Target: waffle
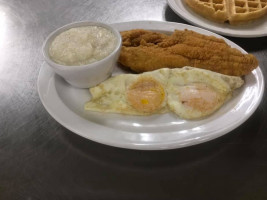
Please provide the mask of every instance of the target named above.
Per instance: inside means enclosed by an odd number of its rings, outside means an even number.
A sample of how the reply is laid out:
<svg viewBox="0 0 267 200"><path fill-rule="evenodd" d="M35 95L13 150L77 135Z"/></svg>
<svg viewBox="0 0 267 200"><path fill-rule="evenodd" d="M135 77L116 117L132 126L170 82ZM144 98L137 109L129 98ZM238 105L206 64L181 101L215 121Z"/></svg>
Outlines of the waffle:
<svg viewBox="0 0 267 200"><path fill-rule="evenodd" d="M221 23L225 22L229 22L231 24L238 24L250 21L261 17L267 14L267 0L185 0L188 6L192 8L196 12L201 15L207 18Z"/></svg>
<svg viewBox="0 0 267 200"><path fill-rule="evenodd" d="M229 20L230 24L238 24L244 22L253 20L261 17L267 14L267 0L229 0L229 7L228 5L229 11Z"/></svg>
<svg viewBox="0 0 267 200"><path fill-rule="evenodd" d="M228 20L228 15L227 11L226 0L186 0L186 2L188 5L190 7L196 12L201 15L209 19L210 19L214 20L218 22L222 22L222 23Z"/></svg>

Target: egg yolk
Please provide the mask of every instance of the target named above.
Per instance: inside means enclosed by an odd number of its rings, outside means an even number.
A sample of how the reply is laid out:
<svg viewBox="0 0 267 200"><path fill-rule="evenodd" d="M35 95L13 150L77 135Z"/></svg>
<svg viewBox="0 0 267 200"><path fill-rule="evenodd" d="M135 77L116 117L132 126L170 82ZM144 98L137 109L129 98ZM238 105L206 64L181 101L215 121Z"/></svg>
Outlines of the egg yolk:
<svg viewBox="0 0 267 200"><path fill-rule="evenodd" d="M212 110L217 107L217 105L221 103L222 102L222 98L220 94L215 90L209 86L205 84L202 84L198 83L200 84L195 84L187 86L184 87L179 93L180 100L182 104L190 107L193 109L203 112Z"/></svg>
<svg viewBox="0 0 267 200"><path fill-rule="evenodd" d="M128 101L132 106L132 107L141 112L149 113L153 113L161 108L165 97L165 93L164 89L160 83L155 80L151 78L141 78L131 85L127 91L127 97Z"/></svg>

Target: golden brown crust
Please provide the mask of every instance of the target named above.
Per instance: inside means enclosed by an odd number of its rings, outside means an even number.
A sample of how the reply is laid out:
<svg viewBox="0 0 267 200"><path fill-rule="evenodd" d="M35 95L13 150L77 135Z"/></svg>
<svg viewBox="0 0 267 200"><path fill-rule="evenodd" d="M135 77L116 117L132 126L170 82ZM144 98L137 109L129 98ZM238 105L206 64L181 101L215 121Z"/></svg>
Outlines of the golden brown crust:
<svg viewBox="0 0 267 200"><path fill-rule="evenodd" d="M219 39L213 36L207 36L188 30L182 31L176 30L173 34L169 36L159 33L141 30L132 30L128 31L122 32L123 44L119 60L121 64L128 67L136 72L141 72L150 71L165 67L174 68L188 66L196 67L206 69L227 75L240 76L245 75L249 73L258 66L258 61L252 54L243 54L238 50L230 47L223 39ZM149 37L151 34L153 37Z"/></svg>

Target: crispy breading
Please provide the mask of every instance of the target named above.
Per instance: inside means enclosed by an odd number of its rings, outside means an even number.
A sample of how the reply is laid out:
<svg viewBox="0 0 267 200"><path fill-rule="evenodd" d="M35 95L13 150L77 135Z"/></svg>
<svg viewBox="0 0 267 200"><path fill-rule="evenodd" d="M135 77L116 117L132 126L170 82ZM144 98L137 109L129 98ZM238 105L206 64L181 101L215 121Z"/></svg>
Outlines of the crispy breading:
<svg viewBox="0 0 267 200"><path fill-rule="evenodd" d="M142 72L155 70L161 68L178 68L186 66L190 66L209 70L228 75L237 76L245 75L249 73L258 66L258 62L255 56L251 54L242 54L239 50L232 48L222 39L217 38L213 36L207 36L188 30L181 31L176 29L172 35L167 35L160 33L139 29L132 30L121 32L123 42L119 62L123 65L131 69L136 72Z"/></svg>

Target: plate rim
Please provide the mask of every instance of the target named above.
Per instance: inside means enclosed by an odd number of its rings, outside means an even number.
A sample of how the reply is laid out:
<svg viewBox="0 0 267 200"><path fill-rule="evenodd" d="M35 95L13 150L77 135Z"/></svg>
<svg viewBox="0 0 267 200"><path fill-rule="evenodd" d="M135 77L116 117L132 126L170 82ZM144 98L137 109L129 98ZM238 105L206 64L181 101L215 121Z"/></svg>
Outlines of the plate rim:
<svg viewBox="0 0 267 200"><path fill-rule="evenodd" d="M260 67L257 68L258 74L261 77L262 83L260 90L260 96L257 102L253 107L250 113L237 124L232 125L230 128L226 128L222 131L217 131L219 132L212 137L208 136L199 140L191 139L182 143L178 143L175 141L157 144L153 143L154 144L142 143L144 144L126 143L122 144L122 143L114 141L104 141L97 138L88 137L74 129L69 125L65 123L50 109L42 95L41 87L40 83L42 80L42 74L45 67L49 66L44 62L39 72L37 83L38 93L41 101L43 105L49 114L60 124L72 132L85 138L99 143L111 146L129 149L142 150L160 150L173 149L185 147L194 145L206 142L215 139L224 135L230 132L245 122L255 111L258 107L262 99L264 91L264 78L262 73ZM198 29L216 36L218 35L204 29L185 24L177 23L173 22L153 21L132 21L128 22L115 23L111 25L117 26L115 25L129 24L144 23L145 26L148 23L155 23L159 25L162 24L171 24L175 26L179 26L180 25L188 27L188 28L193 27L193 30ZM55 76L55 73L50 68L51 72L51 76ZM236 44L227 39L219 35L222 39L223 38L234 44ZM117 130L122 133L126 133L125 131ZM78 115L78 117L84 120L81 116ZM89 124L93 122L87 121ZM110 130L112 128L106 127ZM245 50L242 51L246 52ZM77 115L76 113L73 114ZM101 125L96 125L99 126Z"/></svg>
<svg viewBox="0 0 267 200"><path fill-rule="evenodd" d="M213 24L214 23L214 25L206 24L203 20L203 23L200 23L200 24L194 21L195 18L197 18L189 13L185 13L179 6L176 2L176 0L167 0L167 3L174 12L176 14L183 19L188 22L196 26L213 31L219 34L225 35L226 36L244 38L258 38L267 36L267 29L265 32L256 34L252 34L248 32L242 32L242 30L238 30L240 33L228 31L226 30L231 30L231 28L230 25L225 27L227 29L223 29L223 27L219 27L220 25L215 22L209 21L208 19L206 20ZM199 16L201 20L202 18L205 19L202 16ZM219 29L217 28L222 28L222 30L217 30ZM189 15L189 17L188 17L185 15ZM179 10L176 9L178 8ZM217 26L215 25L218 25L218 27ZM227 28L229 28L230 26L230 29Z"/></svg>

